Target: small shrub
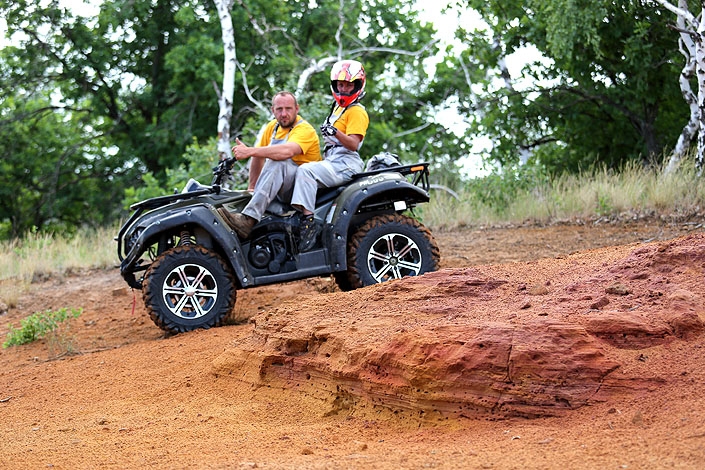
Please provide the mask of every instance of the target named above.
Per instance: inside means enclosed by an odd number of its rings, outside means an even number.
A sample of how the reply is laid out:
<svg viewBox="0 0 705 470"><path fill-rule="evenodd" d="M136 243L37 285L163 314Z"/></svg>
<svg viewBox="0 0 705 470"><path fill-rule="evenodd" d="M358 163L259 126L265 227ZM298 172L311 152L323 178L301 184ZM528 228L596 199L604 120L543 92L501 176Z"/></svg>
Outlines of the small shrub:
<svg viewBox="0 0 705 470"><path fill-rule="evenodd" d="M15 328L11 325L10 330L7 336L7 340L3 343L3 348L30 343L49 334L53 334L60 328L63 323L72 318L76 318L82 313L82 309L73 309L69 312L65 307L56 311L37 312L22 320L20 324L20 328Z"/></svg>
<svg viewBox="0 0 705 470"><path fill-rule="evenodd" d="M597 205L596 212L598 216L606 216L611 214L614 209L611 203L609 196L602 194L597 194Z"/></svg>

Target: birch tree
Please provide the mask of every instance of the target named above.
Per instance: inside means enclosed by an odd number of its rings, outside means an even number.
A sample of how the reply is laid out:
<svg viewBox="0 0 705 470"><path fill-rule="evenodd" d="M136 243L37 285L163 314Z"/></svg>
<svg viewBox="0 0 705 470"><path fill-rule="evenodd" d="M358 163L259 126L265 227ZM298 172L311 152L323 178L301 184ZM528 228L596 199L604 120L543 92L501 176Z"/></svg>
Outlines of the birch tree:
<svg viewBox="0 0 705 470"><path fill-rule="evenodd" d="M217 133L218 137L217 146L218 153L221 160L231 156L230 135L230 122L232 117L232 113L234 92L234 84L237 60L235 39L231 11L233 4L233 0L214 0L218 13L220 21L224 52L222 91L219 91L217 84L214 84L218 97L219 109Z"/></svg>
<svg viewBox="0 0 705 470"><path fill-rule="evenodd" d="M702 10L697 17L690 12L687 0L679 0L678 7L665 0L655 0L662 6L677 15L676 28L679 34L679 50L684 57L685 62L679 78L680 87L684 98L690 109L689 119L679 137L666 168L666 172L673 171L688 150L693 137L697 134L697 144L696 167L702 172L705 155L705 25L703 21L703 12L705 12L705 3L701 2ZM698 88L697 93L693 91L690 84L693 77L697 79Z"/></svg>

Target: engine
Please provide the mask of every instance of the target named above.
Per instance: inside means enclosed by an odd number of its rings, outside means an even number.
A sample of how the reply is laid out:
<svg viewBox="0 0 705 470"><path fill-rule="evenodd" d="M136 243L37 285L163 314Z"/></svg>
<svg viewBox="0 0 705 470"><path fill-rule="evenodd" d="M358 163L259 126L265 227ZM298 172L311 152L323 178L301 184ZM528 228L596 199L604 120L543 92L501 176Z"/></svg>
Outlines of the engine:
<svg viewBox="0 0 705 470"><path fill-rule="evenodd" d="M270 274L280 273L288 258L288 236L284 233L269 233L252 241L249 248L248 259L251 266L258 270L267 270Z"/></svg>

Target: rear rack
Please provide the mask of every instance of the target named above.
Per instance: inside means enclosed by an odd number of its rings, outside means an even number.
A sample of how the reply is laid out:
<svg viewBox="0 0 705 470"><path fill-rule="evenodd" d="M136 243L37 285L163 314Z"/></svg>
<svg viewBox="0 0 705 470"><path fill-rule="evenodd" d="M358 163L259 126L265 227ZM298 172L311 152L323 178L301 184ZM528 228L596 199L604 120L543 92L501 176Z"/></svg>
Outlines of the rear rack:
<svg viewBox="0 0 705 470"><path fill-rule="evenodd" d="M413 175L412 184L419 186L423 189L428 192L430 188L429 177L428 162L422 162L414 164L388 167L374 170L353 175L352 180L354 180L383 173L392 172L396 172L406 176Z"/></svg>

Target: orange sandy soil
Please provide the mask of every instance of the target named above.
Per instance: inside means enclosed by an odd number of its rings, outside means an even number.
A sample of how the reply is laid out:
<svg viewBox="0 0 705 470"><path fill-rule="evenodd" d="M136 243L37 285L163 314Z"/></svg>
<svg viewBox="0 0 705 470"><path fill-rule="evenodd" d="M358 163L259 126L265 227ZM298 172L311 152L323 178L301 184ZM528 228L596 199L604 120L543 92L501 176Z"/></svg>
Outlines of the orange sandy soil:
<svg viewBox="0 0 705 470"><path fill-rule="evenodd" d="M240 369L226 359L236 354L254 359L254 330L280 319L300 320L320 329L379 320L379 331L394 331L394 320L408 324L429 316L418 309L418 289L444 285L448 296L433 296L434 309L453 311L442 318L447 324L454 317L480 324L498 321L520 325L538 318L586 318L599 296L572 299L567 286L592 283L615 273L614 265L627 269L637 253L675 252L659 265L643 264L644 275L633 276L634 282L659 282L664 294L676 287L692 318L704 322L705 270L705 240L701 225L643 222L463 230L435 233L442 255L442 269L428 280L392 281L393 288L376 286L342 294L331 279L323 278L240 291L231 325L168 337L149 320L140 299L122 280L117 269L62 276L35 283L14 308L0 315L0 333L34 312L81 307L83 312L62 335L72 353L49 339L0 351L0 469L268 468L273 469L619 469L705 469L705 335L699 329L633 348L603 347L607 358L621 364L610 376L646 380L555 413L530 418L514 413L443 414L421 409L419 403L371 406L362 396L343 406L333 384L320 391L299 387L295 381L274 380L263 371L258 379L248 372L257 364L247 363ZM669 303L656 299L653 285L642 284L609 306L616 312L669 310ZM466 298L459 304L451 287L454 278L502 279L502 287L483 293L481 301ZM364 305L368 297L374 304L374 315L352 306ZM347 333L358 342L366 340L351 327ZM546 290L530 296L535 286Z"/></svg>

